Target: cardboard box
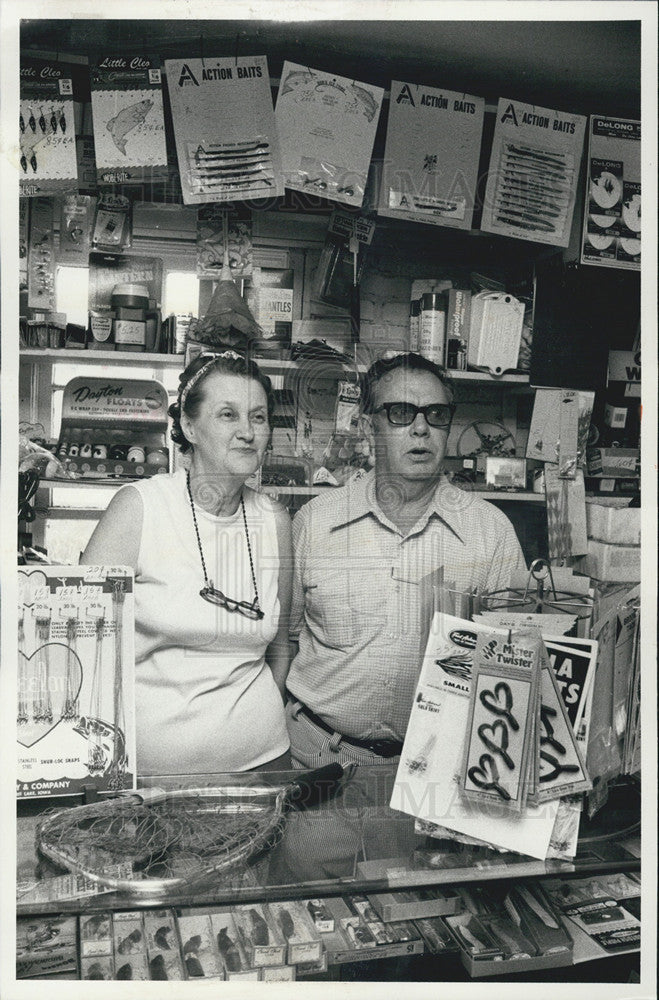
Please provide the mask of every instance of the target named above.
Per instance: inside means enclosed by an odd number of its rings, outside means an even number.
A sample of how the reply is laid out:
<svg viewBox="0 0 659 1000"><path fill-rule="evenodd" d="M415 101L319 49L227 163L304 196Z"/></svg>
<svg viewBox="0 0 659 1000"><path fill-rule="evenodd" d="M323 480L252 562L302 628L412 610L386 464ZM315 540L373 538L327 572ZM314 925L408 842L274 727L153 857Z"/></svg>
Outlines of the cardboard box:
<svg viewBox="0 0 659 1000"><path fill-rule="evenodd" d="M282 933L275 920L266 911L264 906L251 904L235 907L233 911L233 919L251 967L270 967L284 965L286 961L287 944Z"/></svg>
<svg viewBox="0 0 659 1000"><path fill-rule="evenodd" d="M182 954L188 979L225 979L225 969L219 954L209 912L192 910L178 915L177 920Z"/></svg>
<svg viewBox="0 0 659 1000"><path fill-rule="evenodd" d="M592 448L587 451L587 475L593 477L615 478L619 477L628 478L639 474L640 450L636 448Z"/></svg>
<svg viewBox="0 0 659 1000"><path fill-rule="evenodd" d="M113 913L112 929L114 961L114 980L134 980L144 981L150 978L142 916L141 911L123 911Z"/></svg>
<svg viewBox="0 0 659 1000"><path fill-rule="evenodd" d="M383 921L387 922L453 914L461 909L460 897L450 888L442 889L433 887L427 889L407 890L391 893L383 893L369 894L368 898L372 905Z"/></svg>
<svg viewBox="0 0 659 1000"><path fill-rule="evenodd" d="M175 916L170 909L146 911L143 918L150 978L156 980L178 981L185 978L179 943Z"/></svg>
<svg viewBox="0 0 659 1000"><path fill-rule="evenodd" d="M272 982L296 981L296 966L283 964L285 965L270 967L263 967L261 970L261 981Z"/></svg>
<svg viewBox="0 0 659 1000"><path fill-rule="evenodd" d="M99 913L88 915L80 915L79 922L80 954L81 958L88 958L103 955L113 955L112 918L112 913Z"/></svg>
<svg viewBox="0 0 659 1000"><path fill-rule="evenodd" d="M586 520L588 537L595 540L620 545L638 546L641 542L641 513L640 508L629 508L627 500L614 500L606 501L601 499L587 498L586 503Z"/></svg>
<svg viewBox="0 0 659 1000"><path fill-rule="evenodd" d="M639 582L641 573L640 546L630 546L610 544L588 538L588 554L581 559L579 570L600 581L610 582L629 583Z"/></svg>
<svg viewBox="0 0 659 1000"><path fill-rule="evenodd" d="M315 898L305 901L305 906L314 925L318 931L322 933L335 931L335 921L324 900Z"/></svg>
<svg viewBox="0 0 659 1000"><path fill-rule="evenodd" d="M467 366L467 359L471 303L471 291L467 289L452 289L448 291L447 323L446 330L447 341L446 366L449 370L465 370Z"/></svg>
<svg viewBox="0 0 659 1000"><path fill-rule="evenodd" d="M414 925L421 935L426 945L428 951L434 954L441 953L447 951L455 951L457 947L455 940L448 928L446 924L441 917L425 917L414 920Z"/></svg>
<svg viewBox="0 0 659 1000"><path fill-rule="evenodd" d="M212 930L224 971L224 977L228 980L260 980L260 970L253 968L250 964L242 944L239 932L234 922L231 909L224 908L210 913L210 917Z"/></svg>
<svg viewBox="0 0 659 1000"><path fill-rule="evenodd" d="M277 926L287 943L287 964L319 960L322 954L323 947L320 935L313 924L303 903L299 902L273 902L264 907L271 917L271 922Z"/></svg>
<svg viewBox="0 0 659 1000"><path fill-rule="evenodd" d="M51 916L17 918L16 929L16 978L34 978L57 973L77 970L77 930L75 917Z"/></svg>

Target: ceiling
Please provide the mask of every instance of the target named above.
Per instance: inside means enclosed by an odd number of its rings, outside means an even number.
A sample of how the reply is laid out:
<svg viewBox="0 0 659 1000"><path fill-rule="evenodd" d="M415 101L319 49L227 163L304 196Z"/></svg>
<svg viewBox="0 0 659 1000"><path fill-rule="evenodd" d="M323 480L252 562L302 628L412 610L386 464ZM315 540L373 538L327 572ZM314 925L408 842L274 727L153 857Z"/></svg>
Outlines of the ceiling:
<svg viewBox="0 0 659 1000"><path fill-rule="evenodd" d="M279 77L284 59L387 87L392 78L476 94L493 103L501 96L573 112L638 117L640 113L640 21L419 21L356 21L192 20L184 17L176 20L47 19L22 21L22 48L87 56L100 52L159 53L163 58L267 54L271 76Z"/></svg>

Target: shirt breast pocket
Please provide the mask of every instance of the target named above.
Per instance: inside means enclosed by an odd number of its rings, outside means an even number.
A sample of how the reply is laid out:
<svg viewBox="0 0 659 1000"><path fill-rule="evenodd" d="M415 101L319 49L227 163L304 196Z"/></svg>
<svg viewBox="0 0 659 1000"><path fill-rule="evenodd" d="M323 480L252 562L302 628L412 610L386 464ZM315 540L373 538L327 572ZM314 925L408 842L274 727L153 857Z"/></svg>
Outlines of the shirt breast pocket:
<svg viewBox="0 0 659 1000"><path fill-rule="evenodd" d="M335 570L322 572L318 570L309 573L309 578L305 586L305 611L308 624L317 641L331 648L346 650L361 644L372 627L372 615L368 615L367 602L366 581L356 581L351 574Z"/></svg>

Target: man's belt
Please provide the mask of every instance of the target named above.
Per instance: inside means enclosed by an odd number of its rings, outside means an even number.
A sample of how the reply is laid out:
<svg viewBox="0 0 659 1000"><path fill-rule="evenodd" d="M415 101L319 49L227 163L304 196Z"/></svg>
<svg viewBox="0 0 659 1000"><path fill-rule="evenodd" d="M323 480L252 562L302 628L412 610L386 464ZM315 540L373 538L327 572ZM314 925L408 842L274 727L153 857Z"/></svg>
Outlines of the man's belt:
<svg viewBox="0 0 659 1000"><path fill-rule="evenodd" d="M401 741L385 739L361 739L350 736L341 736L342 741L359 748L367 749L379 756L390 758L401 754L403 745ZM321 718L301 703L299 710L313 723L328 734L335 735L335 731Z"/></svg>

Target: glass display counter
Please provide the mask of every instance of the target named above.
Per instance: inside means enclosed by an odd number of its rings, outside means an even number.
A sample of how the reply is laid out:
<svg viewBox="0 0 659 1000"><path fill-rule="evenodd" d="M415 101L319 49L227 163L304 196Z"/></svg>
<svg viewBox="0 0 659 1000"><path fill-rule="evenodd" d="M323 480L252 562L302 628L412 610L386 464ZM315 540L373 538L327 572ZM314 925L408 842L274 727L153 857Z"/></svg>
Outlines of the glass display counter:
<svg viewBox="0 0 659 1000"><path fill-rule="evenodd" d="M38 822L45 810L64 809L80 804L80 799L20 800L17 806L17 915L77 913L168 906L205 906L344 895L348 893L372 893L431 886L448 886L499 880L535 879L558 875L568 877L639 871L640 794L638 784L630 780L612 787L607 804L590 824L583 816L578 853L572 861L538 861L527 857L459 844L454 841L430 839L415 832L414 818L391 809L388 804L397 767L393 765L359 767L343 780L332 798L307 808L288 808L275 840L231 873L206 878L200 883L151 896L112 891L66 898L61 891L63 871L38 852L35 837ZM251 772L228 775L157 776L141 783L141 787L172 789L226 785L283 786L300 772Z"/></svg>

